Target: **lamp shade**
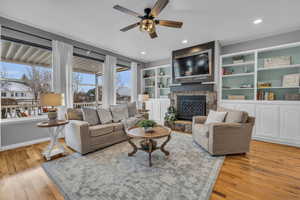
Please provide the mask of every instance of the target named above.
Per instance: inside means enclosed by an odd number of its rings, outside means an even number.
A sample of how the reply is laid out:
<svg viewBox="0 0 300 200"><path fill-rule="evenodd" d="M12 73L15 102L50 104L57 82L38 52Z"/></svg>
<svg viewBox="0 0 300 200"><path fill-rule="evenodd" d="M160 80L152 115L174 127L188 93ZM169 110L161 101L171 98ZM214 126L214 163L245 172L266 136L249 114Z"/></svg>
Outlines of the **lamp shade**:
<svg viewBox="0 0 300 200"><path fill-rule="evenodd" d="M149 100L149 95L147 94L140 94L138 97L138 98L140 102L144 102Z"/></svg>
<svg viewBox="0 0 300 200"><path fill-rule="evenodd" d="M40 105L43 106L59 106L64 105L64 96L63 94L55 93L44 93L46 94L41 94L40 99Z"/></svg>

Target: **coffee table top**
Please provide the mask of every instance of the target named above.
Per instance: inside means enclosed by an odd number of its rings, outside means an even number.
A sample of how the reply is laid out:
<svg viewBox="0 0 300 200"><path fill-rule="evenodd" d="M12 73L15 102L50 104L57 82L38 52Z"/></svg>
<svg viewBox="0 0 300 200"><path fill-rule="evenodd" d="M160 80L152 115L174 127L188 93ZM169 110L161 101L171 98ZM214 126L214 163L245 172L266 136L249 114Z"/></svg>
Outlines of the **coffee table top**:
<svg viewBox="0 0 300 200"><path fill-rule="evenodd" d="M166 137L170 135L172 130L167 127L161 126L157 126L155 127L154 127L152 132L150 133L146 133L143 128L137 127L130 128L126 130L126 132L129 137L136 138L150 138L150 139Z"/></svg>
<svg viewBox="0 0 300 200"><path fill-rule="evenodd" d="M69 121L65 120L57 120L54 122L46 121L38 123L37 126L42 128L46 128L60 126L65 125L69 123Z"/></svg>

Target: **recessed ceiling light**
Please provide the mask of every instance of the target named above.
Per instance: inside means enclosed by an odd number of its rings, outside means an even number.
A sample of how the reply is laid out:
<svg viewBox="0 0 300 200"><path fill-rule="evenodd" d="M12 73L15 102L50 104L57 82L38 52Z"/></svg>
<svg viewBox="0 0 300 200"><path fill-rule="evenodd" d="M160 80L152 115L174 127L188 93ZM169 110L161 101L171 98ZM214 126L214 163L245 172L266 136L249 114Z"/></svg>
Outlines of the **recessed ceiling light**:
<svg viewBox="0 0 300 200"><path fill-rule="evenodd" d="M182 40L182 44L187 44L188 42L188 40L184 39L186 40Z"/></svg>
<svg viewBox="0 0 300 200"><path fill-rule="evenodd" d="M259 24L263 22L263 20L261 19L257 19L253 21L253 24Z"/></svg>
<svg viewBox="0 0 300 200"><path fill-rule="evenodd" d="M141 54L144 55L147 53L144 51L142 51Z"/></svg>

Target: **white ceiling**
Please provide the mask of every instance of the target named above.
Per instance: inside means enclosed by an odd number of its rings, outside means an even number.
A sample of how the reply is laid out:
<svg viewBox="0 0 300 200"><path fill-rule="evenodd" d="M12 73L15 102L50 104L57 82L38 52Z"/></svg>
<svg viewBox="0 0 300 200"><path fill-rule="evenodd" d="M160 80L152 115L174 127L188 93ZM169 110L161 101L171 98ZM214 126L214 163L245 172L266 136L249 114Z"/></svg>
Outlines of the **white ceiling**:
<svg viewBox="0 0 300 200"><path fill-rule="evenodd" d="M25 0L0 0L0 15L6 17L49 31L73 38L126 56L145 61L151 61L168 58L173 50L213 40L220 40L223 44L227 44L262 37L273 34L286 32L300 28L300 0L170 0L170 3L160 15L160 19L176 20L185 22L182 29L175 29L164 27L157 27L159 38L152 40L144 33L139 32L138 28L129 31L125 33L119 31L119 29L138 21L134 17L120 13L112 8L114 4L119 4L135 11L142 13L145 7L152 7L156 0ZM263 18L264 22L258 25L251 24L255 18ZM182 39L188 39L188 44L181 44ZM146 51L147 55L141 55L140 51Z"/></svg>

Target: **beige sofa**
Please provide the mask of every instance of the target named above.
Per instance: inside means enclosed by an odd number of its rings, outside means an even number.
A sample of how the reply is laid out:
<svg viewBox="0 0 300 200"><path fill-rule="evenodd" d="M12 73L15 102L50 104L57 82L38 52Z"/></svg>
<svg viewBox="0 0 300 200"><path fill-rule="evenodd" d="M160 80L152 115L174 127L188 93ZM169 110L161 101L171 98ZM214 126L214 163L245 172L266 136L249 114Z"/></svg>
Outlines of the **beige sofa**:
<svg viewBox="0 0 300 200"><path fill-rule="evenodd" d="M138 113L132 113L131 116L125 116L120 115L116 122L113 117L105 123L101 123L101 121L99 118L99 122L97 125L97 120L91 122L85 121L84 112L86 111L83 109L68 109L66 116L70 123L66 126L65 131L65 140L67 145L74 150L82 154L84 154L121 142L128 139L124 129L134 125L140 120L144 117ZM98 117L94 115L93 109L88 109L88 116L93 120ZM106 110L105 117L107 119L107 113L111 112L111 108ZM119 109L114 113L121 112L124 114L124 111L120 110Z"/></svg>
<svg viewBox="0 0 300 200"><path fill-rule="evenodd" d="M192 133L194 141L211 154L214 155L218 155L237 154L249 152L252 133L253 125L254 127L255 118L249 117L247 113L241 111L221 108L217 111L223 111L228 112L223 123L217 123L205 124L207 117L205 116L197 116L193 117ZM232 119L232 115L234 119Z"/></svg>

